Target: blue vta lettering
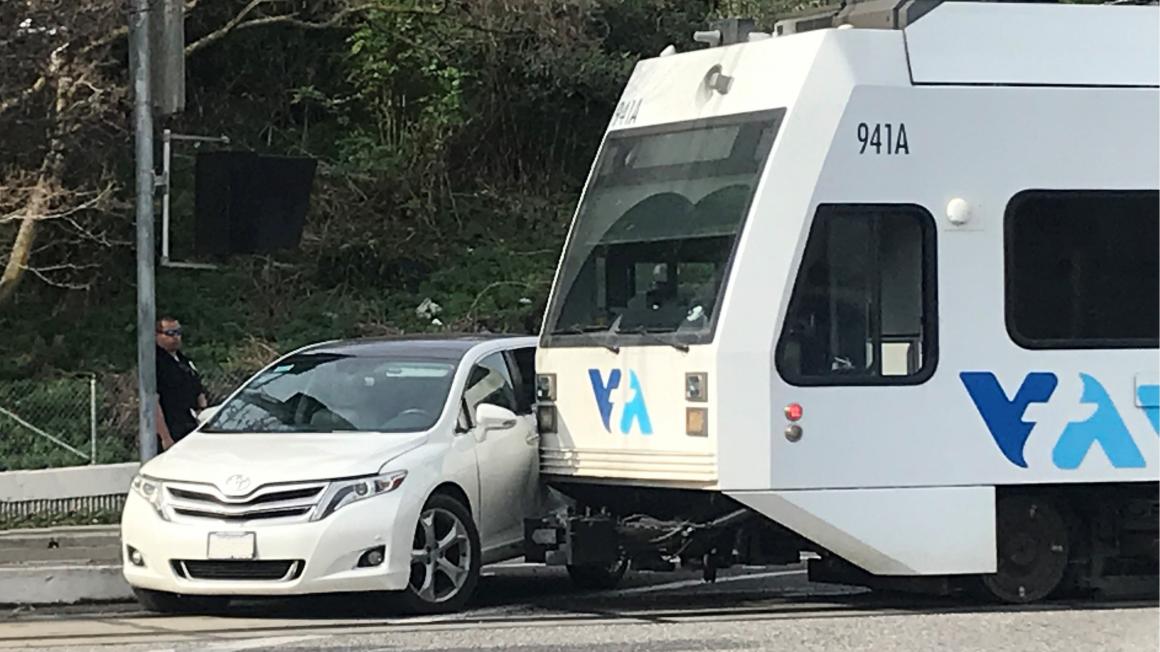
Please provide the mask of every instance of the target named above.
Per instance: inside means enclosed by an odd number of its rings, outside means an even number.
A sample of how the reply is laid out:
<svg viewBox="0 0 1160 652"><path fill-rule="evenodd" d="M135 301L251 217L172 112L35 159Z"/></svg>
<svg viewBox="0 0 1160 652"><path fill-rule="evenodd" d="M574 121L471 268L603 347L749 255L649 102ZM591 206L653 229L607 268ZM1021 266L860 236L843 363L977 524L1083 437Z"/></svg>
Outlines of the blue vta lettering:
<svg viewBox="0 0 1160 652"><path fill-rule="evenodd" d="M618 426L621 434L629 434L635 421L642 435L652 435L652 428L641 384L635 373L629 370L629 386L632 396L622 407ZM619 369L610 370L607 381L605 381L599 369L588 369L589 377L604 429L610 433L613 407L613 393L620 385L622 375Z"/></svg>
<svg viewBox="0 0 1160 652"><path fill-rule="evenodd" d="M1160 436L1160 385L1140 385L1137 390L1137 397L1139 404L1143 409L1155 432Z"/></svg>
<svg viewBox="0 0 1160 652"><path fill-rule="evenodd" d="M990 432L1002 452L1012 463L1024 468L1028 466L1024 458L1025 445L1034 424L1023 420L1027 406L1032 403L1047 403L1059 382L1054 374L1040 372L1028 374L1013 399L1009 399L993 374L989 372L962 372L960 377Z"/></svg>
<svg viewBox="0 0 1160 652"><path fill-rule="evenodd" d="M1023 468L1028 467L1024 454L1027 441L1035 424L1024 420L1027 407L1033 403L1048 403L1058 384L1057 375L1047 372L1032 372L1025 377L1014 397L1010 399L991 372L961 372L960 378L1000 450L1009 461ZM1094 444L1098 442L1114 468L1143 468L1147 464L1105 388L1091 375L1080 373L1083 386L1080 403L1096 406L1093 414L1085 420L1067 424L1053 448L1052 458L1056 467L1069 470L1078 468L1089 453Z"/></svg>
<svg viewBox="0 0 1160 652"><path fill-rule="evenodd" d="M621 374L620 369L613 369L610 373L607 383L604 382L598 369L589 369L589 376L597 405L605 430L610 432L610 422L612 407L611 392L619 386Z"/></svg>
<svg viewBox="0 0 1160 652"><path fill-rule="evenodd" d="M1084 388L1080 403L1097 405L1095 411L1086 421L1069 423L1065 428L1053 451L1053 460L1060 469L1077 469L1094 443L1098 442L1115 468L1144 468L1146 463L1105 389L1094 377L1080 373Z"/></svg>

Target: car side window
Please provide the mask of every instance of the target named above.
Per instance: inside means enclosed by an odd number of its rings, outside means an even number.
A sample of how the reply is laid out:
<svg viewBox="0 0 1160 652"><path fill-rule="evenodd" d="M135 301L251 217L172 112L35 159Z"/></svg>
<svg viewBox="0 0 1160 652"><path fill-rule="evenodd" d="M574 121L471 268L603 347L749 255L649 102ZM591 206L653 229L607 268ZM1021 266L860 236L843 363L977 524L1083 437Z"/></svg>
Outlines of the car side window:
<svg viewBox="0 0 1160 652"><path fill-rule="evenodd" d="M486 403L506 408L514 412L518 412L518 403L512 379L502 354L496 353L487 356L474 365L469 375L464 393L464 398L469 414L472 419L479 404Z"/></svg>

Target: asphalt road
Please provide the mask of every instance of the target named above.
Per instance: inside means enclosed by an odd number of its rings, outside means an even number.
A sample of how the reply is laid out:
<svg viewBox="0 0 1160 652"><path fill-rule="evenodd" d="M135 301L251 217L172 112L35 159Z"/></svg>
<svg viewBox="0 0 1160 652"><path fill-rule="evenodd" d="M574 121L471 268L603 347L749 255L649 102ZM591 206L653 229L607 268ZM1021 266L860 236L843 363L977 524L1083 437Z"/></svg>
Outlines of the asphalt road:
<svg viewBox="0 0 1160 652"><path fill-rule="evenodd" d="M716 584L705 585L694 574L636 574L616 591L582 592L572 589L561 571L515 565L487 568L477 604L464 613L432 617L397 617L370 596L313 598L238 604L227 617L170 617L147 614L129 604L14 611L0 615L0 649L95 650L125 652L163 651L306 650L511 650L522 652L749 650L809 651L888 650L900 652L938 650L1149 651L1160 649L1160 613L1155 600L1045 604L1018 608L984 606L953 600L884 596L850 588L808 584L800 567L724 570Z"/></svg>

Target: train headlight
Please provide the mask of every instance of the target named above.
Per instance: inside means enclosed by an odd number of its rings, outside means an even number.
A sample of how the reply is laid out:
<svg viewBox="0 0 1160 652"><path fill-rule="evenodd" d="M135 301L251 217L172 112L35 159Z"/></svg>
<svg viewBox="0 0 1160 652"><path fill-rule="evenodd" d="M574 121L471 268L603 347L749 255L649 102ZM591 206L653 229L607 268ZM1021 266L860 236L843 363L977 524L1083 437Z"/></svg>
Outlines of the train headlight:
<svg viewBox="0 0 1160 652"><path fill-rule="evenodd" d="M556 401L556 375L552 373L538 374L536 378L536 394L537 400L544 401Z"/></svg>
<svg viewBox="0 0 1160 652"><path fill-rule="evenodd" d="M708 382L706 372L690 372L685 374L685 396L687 401L702 402L707 402Z"/></svg>
<svg viewBox="0 0 1160 652"><path fill-rule="evenodd" d="M557 419L557 412L555 406L551 405L538 405L536 409L538 433L556 433L558 428Z"/></svg>

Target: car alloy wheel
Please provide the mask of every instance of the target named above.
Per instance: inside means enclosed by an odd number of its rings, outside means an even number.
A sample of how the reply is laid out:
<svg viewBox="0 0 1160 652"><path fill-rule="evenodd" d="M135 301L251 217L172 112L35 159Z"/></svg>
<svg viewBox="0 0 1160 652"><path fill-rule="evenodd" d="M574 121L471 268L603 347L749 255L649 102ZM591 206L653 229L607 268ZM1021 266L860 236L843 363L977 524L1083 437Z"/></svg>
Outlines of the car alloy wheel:
<svg viewBox="0 0 1160 652"><path fill-rule="evenodd" d="M411 553L411 572L407 593L409 609L423 612L459 610L470 597L478 581L479 571L479 552L478 535L466 509L457 501L446 495L436 494L425 506L417 523Z"/></svg>

